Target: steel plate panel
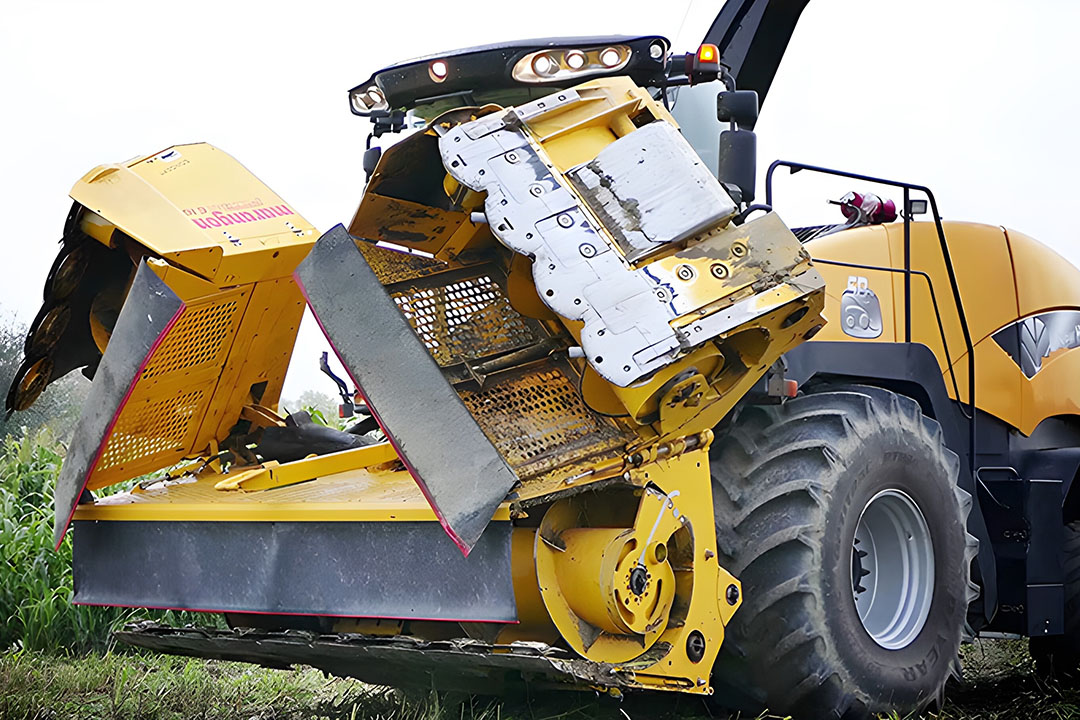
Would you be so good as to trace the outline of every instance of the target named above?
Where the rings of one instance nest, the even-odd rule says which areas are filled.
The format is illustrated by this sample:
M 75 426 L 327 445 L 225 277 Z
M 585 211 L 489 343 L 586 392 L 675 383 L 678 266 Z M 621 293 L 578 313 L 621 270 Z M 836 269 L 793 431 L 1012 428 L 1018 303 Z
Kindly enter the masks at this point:
M 346 230 L 340 224 L 321 237 L 295 275 L 318 321 L 388 437 L 425 494 L 449 535 L 467 555 L 518 478 L 482 431 L 411 326 L 407 322 Z
M 516 620 L 510 561 L 511 529 L 509 522 L 494 522 L 466 559 L 447 541 L 436 522 L 323 522 L 75 521 L 73 562 L 75 602 L 84 604 L 261 613 L 508 622 Z
M 54 540 L 59 546 L 88 478 L 100 459 L 121 411 L 139 379 L 151 355 L 184 309 L 184 303 L 143 261 L 138 269 L 94 378 L 56 483 Z

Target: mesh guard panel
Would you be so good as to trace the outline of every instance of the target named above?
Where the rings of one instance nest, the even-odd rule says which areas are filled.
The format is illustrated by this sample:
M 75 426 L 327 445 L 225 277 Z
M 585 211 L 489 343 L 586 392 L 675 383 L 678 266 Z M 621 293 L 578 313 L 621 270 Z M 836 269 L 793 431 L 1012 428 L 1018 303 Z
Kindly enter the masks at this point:
M 168 466 L 201 449 L 197 447 L 199 426 L 207 411 L 250 296 L 250 290 L 246 288 L 223 292 L 187 306 L 146 364 L 128 400 L 122 408 L 98 462 L 87 482 L 87 489 L 98 489 Z
M 391 250 L 366 241 L 359 241 L 355 243 L 380 281 L 384 286 L 428 276 L 444 271 L 448 268 L 447 264 L 439 260 L 408 252 Z
M 177 397 L 143 403 L 141 407 L 133 407 L 124 413 L 118 422 L 97 466 L 97 471 L 106 471 L 123 464 L 129 459 L 150 457 L 173 450 L 184 450 L 183 442 L 193 429 L 192 423 L 202 418 L 196 414 L 206 394 L 200 389 Z
M 171 332 L 169 338 L 149 362 L 142 376 L 144 380 L 209 363 L 220 364 L 229 350 L 229 345 L 225 340 L 234 328 L 239 300 L 234 298 L 228 301 L 201 305 L 189 308 L 185 311 Z
M 535 476 L 572 461 L 593 456 L 625 445 L 626 439 L 614 425 L 589 410 L 584 404 L 567 371 L 551 360 L 503 373 L 493 378 L 479 392 L 462 386 L 458 391 L 466 406 L 494 445 L 522 479 Z
M 543 340 L 547 335 L 540 323 L 516 312 L 505 294 L 505 275 L 495 263 L 457 268 L 435 259 L 397 251 L 362 241 L 356 244 L 400 310 L 440 367 L 526 348 Z M 630 439 L 610 421 L 589 410 L 582 401 L 569 367 L 550 359 L 510 369 L 489 377 L 479 391 L 471 381 L 455 386 L 467 409 L 503 458 L 523 481 L 564 467 L 571 472 L 575 462 L 620 451 Z
M 391 296 L 437 362 L 444 367 L 467 359 L 480 358 L 525 347 L 539 341 L 542 337 L 512 307 L 500 287 L 489 274 L 482 273 L 444 286 L 411 287 L 403 291 L 391 292 Z

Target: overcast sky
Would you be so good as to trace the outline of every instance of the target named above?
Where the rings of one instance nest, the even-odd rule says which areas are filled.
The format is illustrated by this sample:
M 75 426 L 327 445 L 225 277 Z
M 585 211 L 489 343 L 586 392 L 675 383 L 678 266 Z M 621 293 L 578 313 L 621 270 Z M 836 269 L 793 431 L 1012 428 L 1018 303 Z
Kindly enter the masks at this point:
M 327 2 L 254 3 L 41 0 L 6 4 L 0 31 L 0 207 L 5 221 L 1 242 L 5 271 L 0 287 L 0 310 L 30 322 L 70 203 L 66 194 L 75 181 L 94 166 L 155 152 L 173 144 L 207 140 L 233 155 L 322 230 L 351 217 L 362 191 L 361 159 L 369 124 L 348 114 L 346 90 L 388 63 L 441 50 L 514 38 L 559 35 L 658 33 L 674 38 L 676 49 L 691 50 L 700 40 L 721 2 L 625 2 L 615 5 L 577 0 L 548 0 L 538 5 L 412 1 L 399 3 Z M 1080 146 L 1077 139 L 1080 3 L 1067 0 L 990 1 L 986 0 L 810 0 L 757 125 L 761 165 L 780 157 L 924 183 L 934 189 L 945 217 L 1005 225 L 1034 235 L 1076 264 L 1080 260 L 1073 213 Z M 792 225 L 834 221 L 837 212 L 824 201 L 854 187 L 791 181 L 778 197 L 778 211 Z M 312 322 L 302 330 L 284 396 L 294 399 L 308 384 L 330 393 L 315 362 L 325 344 Z

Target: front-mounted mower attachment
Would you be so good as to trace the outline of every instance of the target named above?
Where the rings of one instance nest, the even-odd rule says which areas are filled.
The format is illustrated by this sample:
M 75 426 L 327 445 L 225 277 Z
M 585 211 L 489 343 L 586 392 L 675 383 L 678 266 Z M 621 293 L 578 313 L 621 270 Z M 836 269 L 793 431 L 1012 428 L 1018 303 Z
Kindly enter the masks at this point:
M 708 452 L 714 428 L 785 352 L 821 329 L 822 281 L 797 240 L 773 212 L 751 220 L 688 147 L 665 107 L 627 78 L 606 77 L 515 107 L 462 107 L 444 114 L 382 155 L 353 219 L 319 238 L 296 215 L 266 215 L 265 206 L 289 207 L 220 151 L 195 145 L 90 174 L 75 190 L 76 206 L 45 312 L 69 302 L 70 336 L 42 327 L 29 345 L 58 360 L 64 347 L 78 347 L 97 376 L 61 481 L 60 533 L 73 505 L 76 602 L 223 612 L 235 631 L 201 633 L 142 627 L 121 635 L 126 642 L 174 652 L 274 663 L 304 662 L 374 682 L 390 682 L 392 669 L 414 664 L 424 685 L 458 677 L 522 678 L 613 690 L 634 687 L 709 693 L 711 667 L 743 594 L 717 548 Z M 316 429 L 304 414 L 280 412 L 277 403 L 305 297 L 381 431 Z M 108 283 L 68 293 L 64 256 L 91 247 L 83 283 L 101 266 Z M 92 491 L 148 473 L 153 476 L 126 492 L 95 499 Z

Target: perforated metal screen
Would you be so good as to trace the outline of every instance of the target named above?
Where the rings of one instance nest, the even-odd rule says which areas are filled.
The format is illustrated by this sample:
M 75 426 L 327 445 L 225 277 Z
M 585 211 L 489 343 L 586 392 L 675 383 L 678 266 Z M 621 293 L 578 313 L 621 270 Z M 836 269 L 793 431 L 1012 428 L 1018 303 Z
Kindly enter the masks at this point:
M 439 260 L 412 253 L 394 251 L 368 242 L 361 241 L 356 244 L 379 280 L 384 286 L 427 276 L 447 270 L 447 264 Z
M 143 380 L 209 363 L 222 362 L 230 346 L 224 340 L 230 339 L 239 304 L 236 298 L 231 300 L 187 308 L 170 333 L 166 341 L 150 360 L 142 376 Z
M 358 243 L 363 255 L 435 360 L 443 367 L 528 347 L 547 337 L 540 324 L 517 313 L 504 292 L 505 278 L 495 264 L 452 269 L 440 261 L 398 252 L 367 243 Z M 521 479 L 534 478 L 566 463 L 617 450 L 625 445 L 628 439 L 613 423 L 591 411 L 583 402 L 570 370 L 558 361 L 546 360 L 497 373 L 486 380 L 482 389 L 470 381 L 455 386 L 467 409 L 502 456 Z
M 539 336 L 512 307 L 498 284 L 486 273 L 441 286 L 413 287 L 400 291 L 391 292 L 391 296 L 440 366 L 447 366 L 466 359 L 480 358 L 524 347 L 540 340 Z
M 250 290 L 238 289 L 224 292 L 186 306 L 175 323 L 148 360 L 137 383 L 123 407 L 87 484 L 90 489 L 104 487 L 174 463 L 200 449 L 197 437 L 250 296 Z
M 574 459 L 588 457 L 624 445 L 626 440 L 613 425 L 586 408 L 568 372 L 553 362 L 544 362 L 501 374 L 480 390 L 459 388 L 459 393 L 466 406 L 499 451 L 521 478 L 535 476 Z
M 184 441 L 201 418 L 197 413 L 206 394 L 201 389 L 184 394 L 155 401 L 147 401 L 125 408 L 97 465 L 98 471 L 106 471 L 130 461 L 154 456 L 173 450 L 184 451 Z

